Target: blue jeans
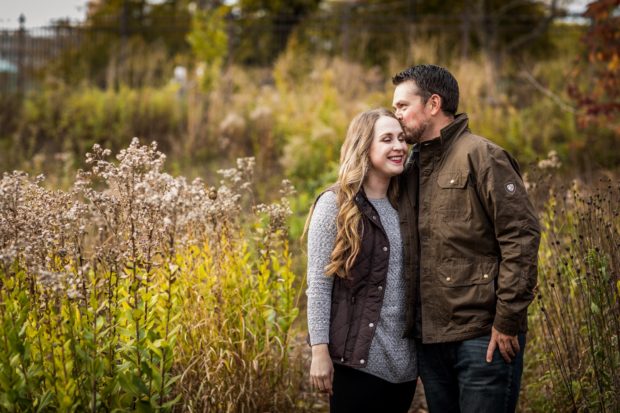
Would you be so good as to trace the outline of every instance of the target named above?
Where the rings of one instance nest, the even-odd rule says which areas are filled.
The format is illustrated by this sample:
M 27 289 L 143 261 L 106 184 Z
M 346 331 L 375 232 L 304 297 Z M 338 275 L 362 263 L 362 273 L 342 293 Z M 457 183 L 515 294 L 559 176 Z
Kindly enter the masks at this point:
M 486 362 L 486 354 L 491 334 L 459 342 L 432 344 L 417 343 L 420 376 L 423 384 L 430 413 L 488 413 L 514 412 L 517 404 L 523 369 L 523 356 L 525 345 L 525 334 L 519 334 L 520 351 L 510 364 L 505 362 L 498 349 L 495 350 L 491 364 Z

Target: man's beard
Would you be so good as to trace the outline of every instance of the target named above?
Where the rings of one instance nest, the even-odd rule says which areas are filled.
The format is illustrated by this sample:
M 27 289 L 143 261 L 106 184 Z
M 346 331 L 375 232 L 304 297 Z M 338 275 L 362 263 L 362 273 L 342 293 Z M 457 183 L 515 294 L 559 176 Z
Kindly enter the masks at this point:
M 408 144 L 412 144 L 419 143 L 422 136 L 429 126 L 429 122 L 425 122 L 420 125 L 414 128 L 409 128 L 411 127 L 404 126 L 405 140 Z

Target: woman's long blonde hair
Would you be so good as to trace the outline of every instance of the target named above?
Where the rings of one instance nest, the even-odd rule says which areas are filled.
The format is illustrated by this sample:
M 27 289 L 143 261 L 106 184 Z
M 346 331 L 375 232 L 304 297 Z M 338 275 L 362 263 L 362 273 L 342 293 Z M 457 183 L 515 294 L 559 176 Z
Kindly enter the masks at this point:
M 370 167 L 369 150 L 374 137 L 374 127 L 377 120 L 382 116 L 395 117 L 393 113 L 383 108 L 379 108 L 366 111 L 359 114 L 351 121 L 345 139 L 341 148 L 339 173 L 335 189 L 339 209 L 336 220 L 337 232 L 334 249 L 331 254 L 331 259 L 325 270 L 326 275 L 331 276 L 335 275 L 346 278 L 361 248 L 361 241 L 364 229 L 361 223 L 361 212 L 355 202 L 355 197 L 362 188 L 363 183 Z M 393 176 L 388 189 L 388 198 L 395 208 L 398 192 L 397 179 Z M 304 233 L 307 231 L 314 207 L 310 211 L 306 223 Z

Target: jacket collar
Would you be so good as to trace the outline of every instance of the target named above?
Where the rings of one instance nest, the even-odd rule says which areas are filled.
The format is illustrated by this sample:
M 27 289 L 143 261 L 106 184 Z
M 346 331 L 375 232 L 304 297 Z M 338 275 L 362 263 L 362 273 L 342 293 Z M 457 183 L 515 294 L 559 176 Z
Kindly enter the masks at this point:
M 466 113 L 462 113 L 457 115 L 453 121 L 448 125 L 443 128 L 440 132 L 440 136 L 439 138 L 442 146 L 446 147 L 450 145 L 454 138 L 461 135 L 464 131 L 468 129 L 468 117 Z
M 440 136 L 431 140 L 420 143 L 416 143 L 413 147 L 406 164 L 407 165 L 415 161 L 419 152 L 421 147 L 427 148 L 432 151 L 438 151 L 440 152 L 444 150 L 452 143 L 454 139 L 462 134 L 466 130 L 468 130 L 468 116 L 464 112 L 456 116 L 454 120 L 440 131 Z

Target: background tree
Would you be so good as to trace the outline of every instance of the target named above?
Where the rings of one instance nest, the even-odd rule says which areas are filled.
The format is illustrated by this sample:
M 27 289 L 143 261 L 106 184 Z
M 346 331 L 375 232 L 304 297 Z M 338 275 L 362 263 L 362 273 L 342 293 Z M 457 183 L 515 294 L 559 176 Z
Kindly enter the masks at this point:
M 569 93 L 575 101 L 579 109 L 577 119 L 579 127 L 585 135 L 584 148 L 588 154 L 606 154 L 595 158 L 606 167 L 616 165 L 620 158 L 615 150 L 605 150 L 605 148 L 617 148 L 620 142 L 620 0 L 599 0 L 590 3 L 584 15 L 590 19 L 590 28 L 582 38 L 585 49 L 576 67 L 573 79 L 569 86 Z M 588 158 L 593 161 L 594 155 Z
M 387 66 L 388 58 L 396 53 L 404 60 L 408 59 L 410 50 L 418 39 L 425 41 L 429 38 L 439 39 L 442 49 L 437 52 L 440 57 L 459 56 L 464 59 L 481 52 L 488 56 L 495 72 L 499 72 L 506 58 L 513 60 L 529 56 L 539 57 L 553 48 L 549 39 L 549 29 L 554 20 L 564 14 L 559 0 L 544 1 L 536 0 L 477 0 L 473 1 L 455 0 L 438 1 L 434 0 L 378 0 L 332 1 L 327 0 L 321 4 L 321 10 L 313 15 L 300 37 L 309 49 L 328 53 L 372 65 Z
M 266 65 L 273 62 L 276 57 L 286 48 L 289 37 L 302 20 L 318 8 L 322 0 L 239 0 L 234 3 L 233 16 L 235 36 L 237 43 L 233 45 L 234 58 L 237 62 L 249 64 Z
M 202 66 L 201 73 L 202 87 L 206 90 L 210 90 L 218 78 L 228 51 L 228 37 L 226 31 L 226 16 L 230 13 L 230 8 L 226 6 L 221 5 L 219 6 L 207 9 L 196 10 L 192 20 L 192 30 L 188 35 L 187 39 L 198 62 Z

